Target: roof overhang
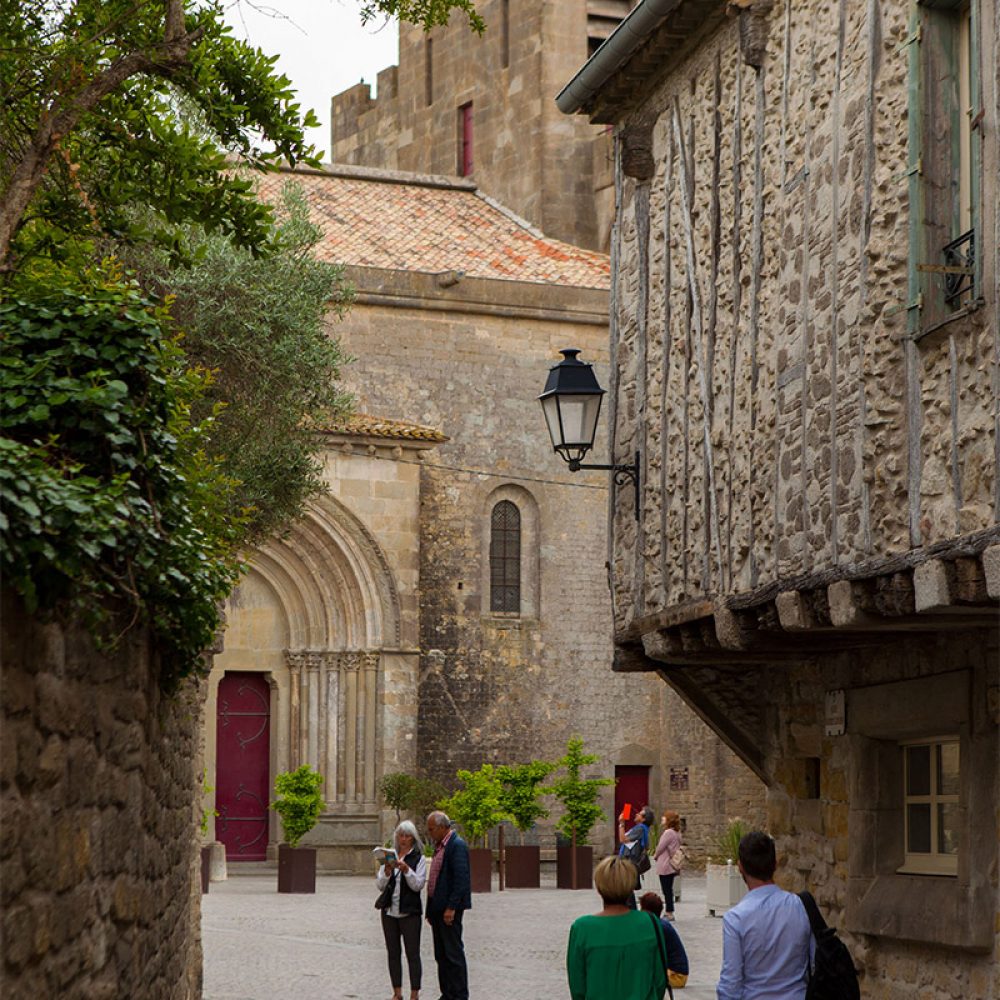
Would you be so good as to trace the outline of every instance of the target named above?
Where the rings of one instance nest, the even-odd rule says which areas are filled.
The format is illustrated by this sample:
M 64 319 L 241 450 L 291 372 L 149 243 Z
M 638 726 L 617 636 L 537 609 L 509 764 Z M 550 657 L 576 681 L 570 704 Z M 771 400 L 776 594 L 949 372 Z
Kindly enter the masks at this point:
M 595 125 L 613 123 L 621 119 L 642 96 L 640 84 L 665 68 L 676 64 L 678 55 L 694 38 L 708 28 L 716 26 L 726 15 L 729 0 L 643 0 L 620 24 L 556 97 L 557 107 L 565 114 L 585 113 Z

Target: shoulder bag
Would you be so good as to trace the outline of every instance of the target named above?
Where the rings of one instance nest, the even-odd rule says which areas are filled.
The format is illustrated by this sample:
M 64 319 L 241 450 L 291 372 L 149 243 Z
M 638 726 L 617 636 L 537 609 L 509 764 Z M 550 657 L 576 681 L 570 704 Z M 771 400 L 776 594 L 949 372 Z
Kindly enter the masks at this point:
M 669 981 L 669 977 L 668 960 L 663 929 L 660 923 L 659 917 L 649 911 L 645 911 L 654 923 L 654 935 L 657 941 L 658 947 L 658 952 L 663 969 L 667 985 L 667 991 L 670 997 L 670 1000 L 674 1000 L 673 991 Z
M 387 910 L 391 905 L 393 895 L 395 887 L 395 881 L 398 873 L 394 871 L 389 881 L 377 898 L 374 904 L 374 908 L 381 910 Z

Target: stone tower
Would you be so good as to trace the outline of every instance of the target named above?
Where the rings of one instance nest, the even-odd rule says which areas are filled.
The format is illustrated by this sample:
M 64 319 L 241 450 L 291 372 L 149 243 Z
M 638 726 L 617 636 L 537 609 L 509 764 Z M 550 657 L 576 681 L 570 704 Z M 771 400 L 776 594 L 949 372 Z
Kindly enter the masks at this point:
M 610 133 L 581 119 L 561 115 L 553 100 L 561 86 L 631 10 L 632 0 L 486 0 L 478 6 L 488 26 L 481 38 L 470 32 L 464 18 L 426 34 L 417 26 L 400 25 L 399 63 L 378 73 L 376 99 L 362 82 L 331 99 L 331 158 L 334 162 L 430 174 L 468 176 L 483 190 L 547 234 L 578 246 L 607 251 L 613 207 Z

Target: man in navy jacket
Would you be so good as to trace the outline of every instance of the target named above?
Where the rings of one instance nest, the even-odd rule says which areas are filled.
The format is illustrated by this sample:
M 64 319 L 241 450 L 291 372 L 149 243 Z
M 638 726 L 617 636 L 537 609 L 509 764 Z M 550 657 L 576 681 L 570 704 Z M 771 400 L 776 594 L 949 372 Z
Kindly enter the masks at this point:
M 431 926 L 442 1000 L 469 1000 L 467 967 L 462 936 L 462 919 L 464 911 L 471 908 L 471 889 L 468 846 L 454 830 L 447 815 L 436 810 L 427 817 L 427 833 L 435 845 L 428 878 L 428 893 L 426 917 Z

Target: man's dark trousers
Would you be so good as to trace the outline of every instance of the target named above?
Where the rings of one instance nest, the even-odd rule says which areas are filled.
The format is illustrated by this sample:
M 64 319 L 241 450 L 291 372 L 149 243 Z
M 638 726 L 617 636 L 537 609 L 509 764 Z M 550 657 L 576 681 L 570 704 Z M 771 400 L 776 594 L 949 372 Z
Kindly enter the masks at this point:
M 433 936 L 434 954 L 438 969 L 439 984 L 441 992 L 441 1000 L 468 1000 L 469 996 L 467 967 L 462 936 L 462 910 L 455 910 L 453 922 L 450 926 L 445 923 L 443 913 L 434 914 L 429 918 Z

